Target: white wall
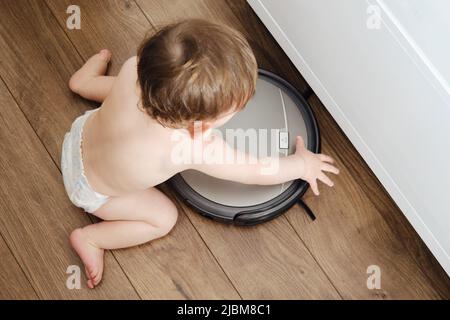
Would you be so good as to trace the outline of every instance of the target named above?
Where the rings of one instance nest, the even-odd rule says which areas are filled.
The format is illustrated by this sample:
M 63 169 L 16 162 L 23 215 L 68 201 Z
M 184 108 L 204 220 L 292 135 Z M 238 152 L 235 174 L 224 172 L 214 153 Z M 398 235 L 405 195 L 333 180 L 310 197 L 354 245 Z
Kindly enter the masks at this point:
M 450 66 L 450 0 L 394 0 L 382 1 L 344 0 L 248 0 L 250 4 L 318 95 L 338 123 L 345 132 L 445 269 L 450 274 L 450 102 L 449 96 Z M 382 22 L 379 29 L 368 29 L 367 24 L 369 5 L 376 5 L 380 10 Z

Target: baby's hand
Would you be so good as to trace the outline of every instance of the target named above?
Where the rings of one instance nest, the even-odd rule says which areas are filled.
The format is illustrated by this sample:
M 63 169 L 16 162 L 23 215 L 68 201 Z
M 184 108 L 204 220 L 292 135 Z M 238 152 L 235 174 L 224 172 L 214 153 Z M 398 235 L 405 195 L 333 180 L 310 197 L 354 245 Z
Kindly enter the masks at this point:
M 323 172 L 325 171 L 337 174 L 339 173 L 339 170 L 334 166 L 330 164 L 335 162 L 332 157 L 322 154 L 316 154 L 308 150 L 305 146 L 303 139 L 298 135 L 296 143 L 296 151 L 294 157 L 298 158 L 300 165 L 300 179 L 307 181 L 310 185 L 312 190 L 315 195 L 319 195 L 317 180 L 318 179 L 327 185 L 332 187 L 334 184 L 328 176 Z

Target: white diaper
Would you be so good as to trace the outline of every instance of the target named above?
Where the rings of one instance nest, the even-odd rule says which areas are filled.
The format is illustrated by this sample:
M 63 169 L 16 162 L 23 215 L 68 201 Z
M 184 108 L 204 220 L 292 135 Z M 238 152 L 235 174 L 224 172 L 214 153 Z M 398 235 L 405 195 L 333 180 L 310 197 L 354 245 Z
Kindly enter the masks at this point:
M 66 133 L 64 140 L 62 149 L 61 166 L 64 184 L 67 193 L 71 201 L 74 205 L 83 209 L 89 213 L 93 213 L 103 205 L 107 201 L 109 197 L 96 192 L 92 188 L 89 184 L 84 172 L 84 168 L 82 158 L 82 152 L 81 147 L 83 126 L 90 114 L 97 110 L 87 110 L 85 114 L 77 118 L 73 123 L 70 132 Z

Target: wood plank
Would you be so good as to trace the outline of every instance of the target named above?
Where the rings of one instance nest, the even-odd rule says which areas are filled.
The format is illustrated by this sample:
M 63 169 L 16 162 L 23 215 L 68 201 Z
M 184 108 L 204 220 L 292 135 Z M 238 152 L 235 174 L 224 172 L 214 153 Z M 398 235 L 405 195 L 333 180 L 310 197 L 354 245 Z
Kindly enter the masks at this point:
M 69 265 L 82 265 L 68 243 L 68 236 L 72 230 L 88 223 L 88 217 L 82 214 L 71 205 L 62 187 L 62 181 L 60 173 L 21 111 L 7 90 L 3 82 L 0 82 L 0 170 L 2 174 L 0 181 L 0 232 L 40 298 L 49 299 L 120 299 L 138 298 L 134 290 L 114 259 L 109 253 L 105 259 L 109 267 L 105 274 L 105 282 L 96 290 L 89 290 L 83 285 L 83 289 L 68 290 L 66 286 L 66 271 Z M 27 293 L 23 292 L 19 295 L 25 299 Z
M 140 42 L 144 39 L 146 34 L 151 34 L 155 31 L 134 1 L 126 0 L 91 1 L 87 0 L 77 1 L 76 4 L 80 7 L 81 17 L 81 30 L 68 30 L 66 27 L 66 20 L 68 16 L 66 13 L 67 7 L 74 3 L 70 1 L 45 0 L 57 20 L 79 52 L 84 61 L 104 48 L 109 49 L 113 54 L 108 72 L 111 74 L 117 74 L 126 59 L 137 54 L 137 48 Z
M 188 18 L 201 18 L 228 25 L 235 28 L 244 34 L 252 47 L 258 62 L 259 67 L 274 72 L 287 79 L 297 86 L 298 90 L 303 93 L 310 87 L 298 72 L 291 72 L 292 68 L 292 64 L 279 46 L 273 39 L 271 35 L 260 22 L 256 15 L 248 5 L 245 0 L 232 0 L 228 1 L 224 0 L 172 0 L 168 1 L 146 0 L 137 0 L 137 2 L 149 19 L 153 25 L 157 28 L 169 23 Z
M 0 300 L 19 300 L 17 299 L 25 300 L 36 299 L 38 298 L 31 284 L 26 277 L 18 263 L 2 237 L 0 237 Z
M 1 75 L 47 149 L 54 159 L 60 159 L 60 150 L 63 136 L 68 129 L 68 124 L 94 104 L 89 105 L 71 93 L 67 85 L 70 74 L 80 66 L 82 60 L 71 57 L 70 53 L 74 52 L 73 46 L 67 40 L 55 21 L 51 13 L 42 1 L 32 1 L 21 0 L 4 2 L 0 14 L 1 21 L 0 28 L 0 38 L 2 50 L 2 62 L 0 66 Z
M 188 219 L 181 213 L 176 226 L 169 236 L 164 238 L 136 248 L 115 251 L 114 254 L 141 297 L 149 299 L 240 299 L 238 294 Z M 113 67 L 112 74 L 119 69 L 123 61 L 135 54 L 136 48 L 148 32 L 153 30 L 148 21 L 134 2 L 126 1 L 107 1 L 95 2 L 87 0 L 78 2 L 83 16 L 81 30 L 67 31 L 69 37 L 85 60 L 102 48 L 110 48 L 113 53 Z M 49 6 L 61 26 L 65 27 L 66 9 L 71 1 L 48 1 Z
M 405 246 L 391 229 L 367 196 L 362 187 L 353 175 L 349 171 L 340 155 L 344 153 L 339 144 L 331 144 L 328 136 L 342 134 L 337 130 L 332 130 L 322 122 L 322 117 L 318 117 L 319 124 L 322 134 L 322 151 L 336 158 L 341 171 L 340 175 L 335 178 L 335 188 L 328 188 L 322 185 L 320 197 L 315 197 L 309 190 L 304 198 L 311 208 L 317 215 L 317 220 L 313 222 L 306 218 L 301 209 L 295 206 L 288 212 L 287 217 L 316 259 L 325 271 L 342 296 L 347 299 L 437 299 L 442 297 L 431 282 L 408 252 Z M 381 270 L 381 290 L 369 290 L 366 285 L 367 277 L 366 270 L 371 265 L 378 265 Z M 311 102 L 315 110 L 322 107 L 314 97 Z M 383 191 L 377 190 L 378 194 Z
M 400 242 L 404 244 L 405 249 L 416 262 L 420 268 L 425 271 L 433 286 L 444 297 L 450 297 L 450 278 L 442 268 L 414 229 L 392 199 L 354 147 L 326 109 L 316 97 L 312 97 L 311 100 L 316 116 L 318 117 L 323 128 L 322 135 L 339 151 L 338 155 L 341 164 L 346 166 L 350 173 L 356 180 L 367 197 L 381 215 Z
M 283 216 L 261 225 L 249 227 L 241 227 L 226 225 L 205 218 L 194 212 L 183 204 L 180 204 L 196 227 L 239 292 L 244 299 L 340 299 L 339 295 L 320 267 L 312 257 L 307 249 Z
M 228 226 L 200 217 L 183 204 L 180 204 L 203 238 L 241 295 L 245 299 L 321 299 L 339 299 L 340 297 L 284 217 L 260 226 L 248 228 Z M 224 1 L 138 1 L 139 5 L 152 23 L 158 26 L 164 25 L 182 18 L 200 18 L 218 21 L 241 28 L 240 23 Z

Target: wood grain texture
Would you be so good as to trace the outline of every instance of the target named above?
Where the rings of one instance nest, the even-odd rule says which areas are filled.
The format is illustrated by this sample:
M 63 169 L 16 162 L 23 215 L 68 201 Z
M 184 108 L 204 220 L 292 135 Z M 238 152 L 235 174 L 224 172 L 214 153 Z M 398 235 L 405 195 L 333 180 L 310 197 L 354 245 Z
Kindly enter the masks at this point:
M 244 299 L 340 299 L 339 295 L 320 268 L 316 263 L 284 217 L 258 227 L 248 228 L 239 228 L 220 224 L 201 217 L 184 205 L 180 204 L 181 209 L 186 212 L 196 228 L 236 288 Z M 200 18 L 233 26 L 241 31 L 245 29 L 224 1 L 219 0 L 167 1 L 155 1 L 136 1 L 155 27 L 155 28 L 185 18 Z
M 23 271 L 5 242 L 1 236 L 0 239 L 0 300 L 29 300 L 38 298 L 31 284 L 26 277 Z
M 70 92 L 67 84 L 71 74 L 82 64 L 73 47 L 57 24 L 52 14 L 43 1 L 32 1 L 20 0 L 3 2 L 0 12 L 0 39 L 2 63 L 0 65 L 0 74 L 9 88 L 34 129 L 55 161 L 59 163 L 61 146 L 63 137 L 68 128 L 67 124 L 72 122 L 79 115 L 93 106 L 86 103 Z
M 152 34 L 154 30 L 134 1 L 126 0 L 114 0 L 100 1 L 82 0 L 75 3 L 80 7 L 81 15 L 81 30 L 68 30 L 66 27 L 66 20 L 68 16 L 66 12 L 67 7 L 74 2 L 64 0 L 46 0 L 47 4 L 66 33 L 84 60 L 99 52 L 101 49 L 106 48 L 112 52 L 113 56 L 108 70 L 110 74 L 117 74 L 125 60 L 137 54 L 137 47 L 147 34 Z
M 169 235 L 164 238 L 136 248 L 114 251 L 115 256 L 140 296 L 145 299 L 240 299 L 238 294 L 188 219 L 181 212 L 176 226 Z M 109 48 L 113 53 L 113 70 L 109 70 L 111 75 L 118 70 L 123 62 L 136 53 L 136 48 L 148 33 L 154 30 L 135 3 L 130 1 L 105 1 L 97 2 L 87 0 L 78 2 L 83 16 L 81 30 L 65 31 L 84 61 L 102 48 Z M 48 1 L 49 6 L 61 26 L 65 27 L 66 9 L 71 1 Z
M 178 201 L 179 209 L 186 212 L 202 237 L 216 257 L 218 261 L 239 292 L 243 299 L 341 299 L 335 289 L 294 232 L 284 217 L 266 223 L 262 225 L 250 227 L 240 227 L 222 224 L 199 215 L 184 204 Z M 175 199 L 174 194 L 166 188 L 166 193 L 170 194 Z
M 315 96 L 310 101 L 317 115 L 322 136 L 322 152 L 328 154 L 337 159 L 341 172 L 339 176 L 335 177 L 335 187 L 331 189 L 321 184 L 321 196 L 316 198 L 309 191 L 304 198 L 311 208 L 317 215 L 317 220 L 312 222 L 301 214 L 301 209 L 295 207 L 288 212 L 287 217 L 316 259 L 344 298 L 349 299 L 432 299 L 446 298 L 436 288 L 409 253 L 405 245 L 391 229 L 377 209 L 370 200 L 357 179 L 347 168 L 344 160 L 339 156 L 343 153 L 342 144 L 331 143 L 328 137 L 343 134 L 336 130 L 322 122 L 323 116 L 317 109 L 323 107 Z M 381 290 L 368 290 L 366 285 L 367 277 L 366 270 L 371 265 L 380 266 L 382 279 Z M 445 284 L 445 279 L 441 278 L 441 283 Z M 378 194 L 384 190 L 377 189 Z
M 212 249 L 220 263 L 244 299 L 341 299 L 331 283 L 311 256 L 303 244 L 292 230 L 284 218 L 280 218 L 262 225 L 248 228 L 227 226 L 203 218 L 189 210 L 190 217 L 196 225 L 201 235 Z
M 72 230 L 88 223 L 88 218 L 73 207 L 66 196 L 62 184 L 60 173 L 24 116 L 2 82 L 0 86 L 0 171 L 2 175 L 0 182 L 0 232 L 40 299 L 126 299 L 138 297 L 124 274 L 110 254 L 105 257 L 109 267 L 104 276 L 105 280 L 97 290 L 88 290 L 85 285 L 81 290 L 69 290 L 66 286 L 67 275 L 66 271 L 69 265 L 82 265 L 75 253 L 70 248 L 68 237 Z

